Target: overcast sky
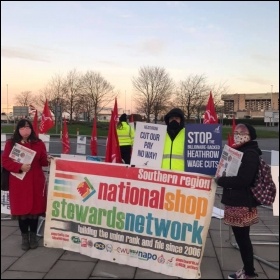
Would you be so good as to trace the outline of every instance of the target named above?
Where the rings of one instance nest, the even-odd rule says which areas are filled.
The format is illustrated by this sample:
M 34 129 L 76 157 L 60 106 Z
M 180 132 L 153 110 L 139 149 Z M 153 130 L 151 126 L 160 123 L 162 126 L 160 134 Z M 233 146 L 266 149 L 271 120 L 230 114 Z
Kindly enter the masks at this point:
M 230 93 L 264 93 L 279 90 L 279 1 L 228 1 L 184 2 L 174 1 L 146 2 L 138 1 L 134 2 L 62 1 L 1 1 L 1 103 L 7 103 L 7 87 L 9 92 L 8 103 L 12 103 L 14 96 L 24 91 L 31 91 L 36 95 L 56 75 L 66 76 L 67 72 L 75 69 L 83 73 L 89 70 L 99 72 L 120 94 L 118 101 L 120 107 L 130 108 L 133 104 L 130 96 L 133 92 L 131 79 L 137 76 L 140 67 L 149 66 L 164 67 L 176 83 L 192 75 L 205 75 L 209 84 L 226 83 Z

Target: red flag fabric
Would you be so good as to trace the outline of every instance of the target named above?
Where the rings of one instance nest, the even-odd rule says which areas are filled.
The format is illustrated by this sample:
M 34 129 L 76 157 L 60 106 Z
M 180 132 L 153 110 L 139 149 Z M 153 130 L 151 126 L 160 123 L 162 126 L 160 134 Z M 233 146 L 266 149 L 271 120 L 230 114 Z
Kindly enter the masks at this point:
M 228 135 L 227 142 L 228 146 L 232 147 L 234 143 L 233 135 L 229 133 Z
M 215 110 L 215 108 L 212 96 L 212 92 L 210 90 L 210 94 L 206 108 L 206 111 L 204 115 L 204 119 L 203 123 L 206 124 L 214 124 L 218 123 L 218 119 Z
M 133 113 L 132 115 L 131 113 L 130 118 L 130 122 L 133 123 L 134 123 Z
M 47 100 L 46 100 L 42 114 L 41 119 L 41 121 L 39 129 L 40 133 L 45 133 L 54 126 L 54 122 L 52 118 L 52 116 L 50 110 L 48 106 L 48 104 Z
M 97 131 L 96 116 L 95 116 L 93 121 L 93 125 L 91 139 L 90 145 L 91 151 L 91 155 L 93 156 L 97 156 Z
M 109 127 L 107 142 L 106 147 L 106 151 L 105 162 L 118 163 L 122 163 L 121 155 L 120 150 L 118 138 L 116 128 L 115 120 L 117 116 L 115 115 L 114 111 L 112 111 L 111 116 Z M 116 106 L 116 101 L 115 104 Z
M 236 125 L 235 120 L 235 116 L 233 116 L 232 123 L 232 134 L 233 136 Z
M 38 136 L 39 132 L 38 125 L 38 121 L 37 110 L 35 110 L 35 113 L 32 125 L 33 125 L 34 133 L 35 131 L 36 136 Z
M 62 153 L 64 154 L 68 154 L 70 150 L 70 144 L 68 131 L 67 124 L 66 120 L 64 119 L 63 123 L 62 140 Z
M 228 144 L 231 148 L 233 146 L 234 142 L 234 132 L 236 125 L 235 120 L 235 116 L 233 116 L 232 123 L 232 130 L 231 134 L 228 135 Z
M 117 98 L 115 98 L 115 102 L 113 110 L 114 120 L 115 121 L 115 125 L 117 125 L 118 121 L 118 111 L 117 102 Z

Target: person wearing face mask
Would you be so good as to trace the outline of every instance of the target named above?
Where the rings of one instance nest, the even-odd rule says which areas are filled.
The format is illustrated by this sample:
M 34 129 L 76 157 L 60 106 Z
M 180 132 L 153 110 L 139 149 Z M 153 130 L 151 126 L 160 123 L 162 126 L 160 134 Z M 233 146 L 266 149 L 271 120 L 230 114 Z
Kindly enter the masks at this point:
M 173 170 L 184 171 L 184 151 L 185 133 L 184 114 L 182 110 L 178 108 L 174 108 L 168 112 L 164 118 L 164 120 L 167 126 L 167 134 L 165 140 L 163 156 L 161 168 L 166 169 Z
M 250 237 L 250 226 L 258 222 L 257 208 L 258 204 L 255 200 L 250 191 L 250 189 L 253 185 L 258 169 L 259 164 L 260 162 L 259 157 L 262 153 L 256 140 L 257 136 L 255 128 L 248 124 L 244 123 L 236 125 L 234 132 L 234 141 L 233 148 L 244 153 L 243 154 L 242 161 L 236 176 L 223 177 L 215 178 L 216 183 L 223 188 L 223 192 L 221 202 L 225 205 L 224 212 L 224 223 L 232 227 L 233 232 L 240 251 L 241 256 L 243 263 L 243 267 L 236 272 L 228 276 L 228 279 L 253 279 L 258 276 L 255 272 L 254 264 L 253 249 Z
M 22 119 L 18 123 L 11 139 L 7 140 L 2 156 L 2 164 L 4 168 L 11 172 L 18 173 L 26 172 L 25 176 L 22 180 L 9 173 L 9 191 L 10 207 L 12 219 L 17 219 L 22 237 L 22 242 L 21 246 L 22 250 L 34 249 L 38 247 L 38 243 L 36 235 L 39 216 L 45 214 L 46 208 L 47 191 L 45 186 L 46 180 L 42 168 L 44 166 L 48 166 L 51 159 L 47 154 L 45 145 L 36 135 L 31 122 L 26 119 Z M 26 164 L 18 163 L 8 156 L 16 143 L 33 150 L 37 153 L 36 154 L 31 164 Z

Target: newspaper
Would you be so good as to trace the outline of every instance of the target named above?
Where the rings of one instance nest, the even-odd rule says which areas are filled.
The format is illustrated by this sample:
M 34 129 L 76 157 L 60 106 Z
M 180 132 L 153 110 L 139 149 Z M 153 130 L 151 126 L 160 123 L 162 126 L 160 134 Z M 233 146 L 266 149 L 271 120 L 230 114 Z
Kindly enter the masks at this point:
M 215 177 L 230 176 L 236 176 L 238 172 L 243 154 L 243 152 L 238 151 L 225 144 L 224 148 L 222 152 L 215 176 Z
M 16 143 L 10 153 L 9 157 L 15 161 L 19 163 L 26 164 L 31 164 L 34 158 L 36 153 L 35 151 Z M 19 179 L 23 180 L 23 179 L 25 176 L 26 172 L 18 173 L 11 172 L 11 174 Z

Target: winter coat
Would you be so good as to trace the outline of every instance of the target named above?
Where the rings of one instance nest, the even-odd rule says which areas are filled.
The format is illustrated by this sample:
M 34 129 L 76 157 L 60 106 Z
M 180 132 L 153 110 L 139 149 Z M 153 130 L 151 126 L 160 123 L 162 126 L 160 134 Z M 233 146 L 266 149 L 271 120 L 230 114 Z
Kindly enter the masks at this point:
M 48 166 L 47 155 L 45 144 L 40 140 L 39 141 L 20 144 L 37 152 L 31 164 L 30 170 L 26 173 L 24 178 L 21 180 L 11 174 L 10 173 L 9 180 L 9 193 L 11 212 L 12 215 L 40 214 L 45 213 L 46 209 L 46 200 L 47 194 L 46 183 L 45 185 L 46 179 L 44 173 L 41 166 Z M 2 156 L 2 164 L 4 168 L 11 172 L 19 173 L 22 164 L 14 161 L 9 156 L 10 153 L 13 147 L 12 140 L 7 140 Z
M 246 207 L 254 207 L 259 205 L 255 200 L 252 195 L 250 188 L 253 184 L 257 173 L 260 161 L 258 154 L 261 155 L 262 153 L 258 146 L 257 141 L 250 141 L 235 149 L 244 153 L 243 155 L 241 164 L 239 168 L 237 176 L 221 177 L 217 180 L 217 184 L 223 188 L 222 200 L 220 201 L 224 204 L 229 206 Z
M 134 129 L 126 122 L 122 122 L 122 125 L 119 129 L 117 126 L 117 134 L 120 146 L 132 146 L 134 141 Z

